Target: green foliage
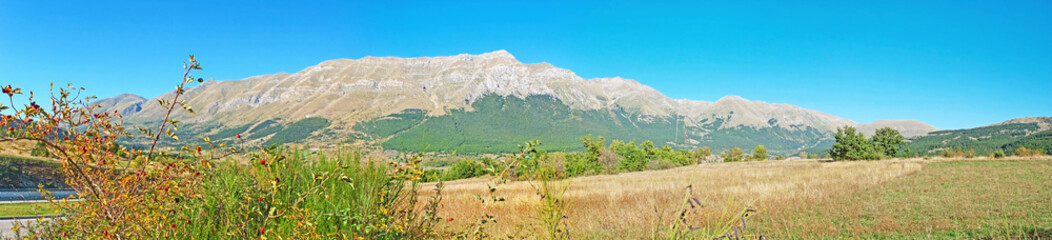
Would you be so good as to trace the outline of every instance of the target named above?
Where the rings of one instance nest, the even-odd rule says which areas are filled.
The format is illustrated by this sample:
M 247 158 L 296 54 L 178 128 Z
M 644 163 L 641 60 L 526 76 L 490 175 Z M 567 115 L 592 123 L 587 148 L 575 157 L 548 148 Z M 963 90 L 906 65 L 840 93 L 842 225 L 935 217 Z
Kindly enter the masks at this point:
M 865 136 L 860 132 L 856 132 L 855 128 L 848 126 L 842 128 L 838 128 L 836 133 L 833 135 L 836 141 L 829 153 L 834 160 L 877 160 L 882 158 L 882 151 L 871 141 L 865 138 Z
M 721 154 L 721 158 L 726 162 L 739 162 L 743 160 L 743 150 L 740 148 L 735 147 L 725 151 Z
M 670 142 L 676 135 L 674 119 L 658 119 L 652 122 L 637 121 L 638 116 L 620 110 L 608 111 L 591 110 L 587 111 L 574 110 L 550 96 L 530 96 L 524 99 L 489 95 L 475 101 L 472 105 L 473 111 L 466 111 L 462 109 L 451 109 L 448 114 L 436 117 L 429 117 L 412 127 L 396 134 L 383 144 L 384 148 L 407 151 L 455 151 L 468 154 L 479 153 L 500 153 L 515 149 L 520 143 L 530 140 L 539 140 L 544 142 L 547 150 L 562 151 L 580 150 L 582 146 L 574 139 L 589 134 L 597 134 L 620 139 L 638 138 L 649 139 L 659 142 Z
M 552 151 L 571 151 L 582 150 L 582 146 L 573 140 L 586 135 L 603 135 L 610 139 L 634 139 L 649 140 L 650 144 L 643 142 L 640 147 L 650 154 L 654 153 L 659 145 L 669 145 L 679 149 L 692 148 L 683 137 L 685 131 L 690 139 L 718 150 L 732 147 L 762 144 L 771 152 L 795 150 L 805 146 L 811 146 L 818 142 L 818 146 L 830 146 L 832 141 L 821 141 L 828 137 L 826 133 L 810 127 L 801 129 L 773 128 L 759 128 L 736 126 L 723 126 L 724 120 L 718 119 L 696 126 L 686 126 L 678 116 L 658 117 L 638 115 L 624 109 L 604 110 L 573 110 L 554 97 L 537 95 L 522 98 L 487 95 L 472 103 L 472 111 L 453 109 L 443 116 L 428 117 L 424 111 L 414 110 L 382 117 L 359 124 L 355 129 L 364 132 L 377 139 L 388 139 L 381 144 L 387 149 L 406 151 L 458 152 L 468 154 L 491 153 L 506 153 L 526 140 L 539 140 L 545 143 L 545 149 Z
M 282 130 L 283 126 L 275 120 L 266 120 L 249 130 L 251 134 L 248 138 L 253 139 L 258 139 L 263 138 L 270 135 Z
M 703 148 L 696 149 L 692 152 L 692 156 L 690 157 L 694 158 L 696 163 L 699 163 L 704 160 L 711 156 L 711 148 L 709 147 L 701 147 Z
M 297 121 L 275 133 L 264 145 L 280 144 L 296 142 L 307 138 L 311 136 L 313 132 L 326 128 L 331 124 L 329 120 L 318 117 L 310 117 L 312 118 L 307 118 Z
M 808 146 L 815 146 L 818 148 L 828 149 L 832 144 L 832 140 L 822 140 L 828 138 L 828 134 L 812 127 L 806 127 L 802 129 L 790 129 L 778 127 L 759 128 L 736 126 L 723 126 L 725 120 L 721 119 L 717 119 L 702 125 L 702 128 L 707 132 L 699 141 L 704 145 L 709 146 L 716 151 L 729 149 L 735 147 L 746 146 L 763 145 L 767 148 L 769 152 L 790 152 Z
M 232 138 L 239 134 L 244 133 L 248 130 L 248 128 L 252 126 L 252 124 L 246 124 L 237 127 L 224 129 L 215 134 L 210 137 L 213 139 L 223 139 Z
M 580 140 L 585 150 L 585 156 L 582 156 L 588 161 L 598 161 L 602 149 L 605 148 L 606 142 L 605 138 L 601 136 L 597 138 L 592 138 L 594 137 L 590 134 L 580 139 Z
M 1014 149 L 1018 149 L 1024 147 L 1028 149 L 1039 151 L 1045 154 L 1052 153 L 1052 130 L 1047 130 L 1045 131 L 1037 132 L 1021 138 L 1013 142 L 1004 145 L 1002 149 L 1006 151 L 1014 151 Z
M 603 165 L 598 160 L 598 155 L 594 158 L 589 158 L 587 154 L 581 153 L 571 153 L 565 155 L 565 162 L 563 168 L 567 175 L 570 177 L 602 173 L 604 169 Z
M 994 151 L 989 155 L 993 158 L 1002 158 L 1006 156 L 1004 151 L 999 149 Z
M 37 142 L 34 147 L 35 148 L 31 149 L 30 154 L 31 156 L 44 157 L 49 157 L 51 156 L 49 152 L 42 142 Z
M 753 156 L 753 160 L 760 161 L 766 161 L 767 159 L 767 152 L 766 148 L 762 145 L 757 145 L 753 151 L 752 158 Z
M 974 149 L 977 155 L 987 155 L 991 152 L 998 150 L 1009 152 L 1026 145 L 1028 149 L 1042 149 L 1046 151 L 1052 150 L 1052 130 L 1038 131 L 1040 127 L 1035 123 L 1010 123 L 969 129 L 936 131 L 924 136 L 912 138 L 905 147 L 915 153 L 929 156 L 939 154 L 941 149 Z
M 401 112 L 384 117 L 360 123 L 354 126 L 354 130 L 366 133 L 370 136 L 391 136 L 411 128 L 418 124 L 426 118 L 426 111 L 418 109 L 408 109 Z
M 904 137 L 896 130 L 889 127 L 885 127 L 883 128 L 877 129 L 874 136 L 872 136 L 872 140 L 877 148 L 881 149 L 884 156 L 897 156 L 900 148 L 904 143 Z
M 650 158 L 645 150 L 638 147 L 634 141 L 627 143 L 625 143 L 619 140 L 614 140 L 611 144 L 610 149 L 622 157 L 622 161 L 619 163 L 618 168 L 627 171 L 640 171 L 645 169 L 651 158 Z
M 446 173 L 443 180 L 452 180 L 470 178 L 485 175 L 487 174 L 485 167 L 481 164 L 473 160 L 467 159 L 462 159 L 452 166 Z

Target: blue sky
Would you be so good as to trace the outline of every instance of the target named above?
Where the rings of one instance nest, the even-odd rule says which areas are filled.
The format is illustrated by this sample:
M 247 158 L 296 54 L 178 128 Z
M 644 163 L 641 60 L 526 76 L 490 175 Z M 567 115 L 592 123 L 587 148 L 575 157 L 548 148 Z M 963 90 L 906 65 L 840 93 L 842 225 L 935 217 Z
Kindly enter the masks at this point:
M 548 62 L 587 78 L 620 76 L 637 80 L 675 98 L 714 101 L 725 95 L 738 95 L 748 99 L 791 104 L 863 122 L 885 119 L 915 119 L 946 129 L 975 127 L 1018 117 L 1052 115 L 1052 1 L 933 2 L 923 1 L 877 1 L 735 2 L 583 2 L 503 1 L 457 2 L 433 1 L 380 3 L 291 1 L 253 1 L 249 4 L 190 1 L 159 3 L 152 1 L 26 1 L 0 0 L 0 85 L 15 84 L 27 90 L 46 91 L 49 82 L 74 83 L 103 98 L 130 91 L 150 98 L 174 88 L 187 54 L 196 54 L 206 70 L 197 75 L 224 81 L 279 72 L 295 72 L 325 60 L 369 56 L 438 56 L 507 50 L 525 63 Z

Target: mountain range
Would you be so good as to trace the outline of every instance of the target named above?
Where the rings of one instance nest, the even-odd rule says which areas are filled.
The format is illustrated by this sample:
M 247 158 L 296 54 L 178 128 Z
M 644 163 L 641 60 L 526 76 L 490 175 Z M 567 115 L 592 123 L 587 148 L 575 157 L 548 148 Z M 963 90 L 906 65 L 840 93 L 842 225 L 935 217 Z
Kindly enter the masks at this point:
M 750 148 L 762 143 L 774 152 L 791 152 L 831 146 L 833 132 L 839 126 L 855 126 L 868 135 L 880 127 L 893 127 L 909 138 L 939 130 L 920 121 L 896 120 L 861 123 L 817 111 L 786 104 L 749 100 L 735 96 L 726 96 L 714 102 L 670 98 L 658 91 L 637 81 L 618 77 L 585 79 L 568 70 L 546 63 L 524 64 L 505 50 L 482 54 L 411 58 L 381 57 L 329 60 L 292 74 L 281 73 L 251 77 L 242 80 L 208 81 L 187 90 L 183 99 L 196 110 L 196 115 L 178 111 L 173 117 L 184 122 L 179 138 L 189 140 L 207 136 L 213 139 L 229 139 L 238 134 L 249 137 L 248 142 L 264 144 L 300 143 L 327 144 L 362 140 L 375 142 L 389 149 L 412 151 L 498 152 L 515 150 L 514 146 L 528 140 L 539 139 L 550 149 L 568 150 L 581 148 L 577 138 L 589 134 L 606 136 L 610 139 L 650 141 L 679 148 L 710 146 L 716 150 L 734 147 Z M 121 112 L 129 124 L 151 124 L 160 120 L 166 111 L 157 102 L 130 93 L 97 101 L 103 110 Z M 174 91 L 156 97 L 170 99 Z

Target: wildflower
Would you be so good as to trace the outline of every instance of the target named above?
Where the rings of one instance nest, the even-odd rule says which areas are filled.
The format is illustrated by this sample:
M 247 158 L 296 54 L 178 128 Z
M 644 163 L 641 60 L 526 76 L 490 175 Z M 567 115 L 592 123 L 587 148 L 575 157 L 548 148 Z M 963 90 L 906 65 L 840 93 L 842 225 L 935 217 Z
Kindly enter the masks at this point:
M 261 197 L 257 199 L 259 200 L 257 201 L 262 202 L 263 200 L 263 198 Z

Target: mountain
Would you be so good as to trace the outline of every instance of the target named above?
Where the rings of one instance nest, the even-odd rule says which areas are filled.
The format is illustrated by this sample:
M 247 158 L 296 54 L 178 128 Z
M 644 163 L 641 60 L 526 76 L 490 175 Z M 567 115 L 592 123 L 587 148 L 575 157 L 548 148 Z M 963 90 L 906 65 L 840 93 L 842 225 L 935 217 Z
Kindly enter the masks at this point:
M 540 139 L 551 149 L 579 148 L 576 138 L 588 134 L 604 135 L 619 139 L 649 140 L 684 148 L 710 146 L 719 149 L 735 146 L 746 148 L 765 143 L 770 150 L 787 152 L 830 144 L 831 134 L 838 126 L 860 126 L 851 120 L 791 105 L 751 101 L 735 96 L 728 96 L 712 102 L 668 98 L 658 91 L 636 81 L 619 77 L 584 79 L 569 71 L 545 63 L 523 64 L 504 50 L 484 54 L 410 58 L 382 57 L 330 60 L 292 74 L 282 73 L 252 77 L 234 81 L 209 81 L 187 90 L 183 99 L 197 111 L 196 115 L 178 112 L 173 116 L 187 124 L 181 129 L 182 139 L 209 136 L 214 139 L 229 138 L 236 134 L 255 137 L 249 140 L 260 143 L 282 143 L 297 140 L 287 137 L 291 134 L 304 136 L 306 142 L 331 143 L 364 139 L 380 142 L 389 148 L 416 151 L 464 150 L 472 152 L 513 151 L 514 145 L 530 139 Z M 127 121 L 134 124 L 154 123 L 162 118 L 165 110 L 156 104 L 142 104 L 142 98 L 122 96 L 99 101 L 119 111 L 128 111 Z M 897 126 L 912 133 L 932 130 L 925 124 L 905 124 L 877 122 L 866 126 Z M 295 133 L 287 128 L 307 119 L 313 123 L 297 126 L 310 126 L 308 134 Z M 173 92 L 158 97 L 171 99 Z
M 897 130 L 906 138 L 910 138 L 924 135 L 930 132 L 937 131 L 939 129 L 922 122 L 913 120 L 879 120 L 871 123 L 861 124 L 857 126 L 858 131 L 867 136 L 873 136 L 877 129 L 887 127 Z
M 985 155 L 996 150 L 1003 150 L 1007 152 L 1013 152 L 1016 148 L 1025 146 L 1029 149 L 1040 149 L 1047 153 L 1052 153 L 1052 117 L 1026 117 L 970 129 L 933 131 L 924 136 L 909 139 L 906 148 L 912 152 L 924 155 L 934 155 L 941 151 L 955 149 L 966 151 L 974 149 L 978 155 Z
M 102 109 L 109 111 L 113 111 L 115 110 L 122 115 L 130 115 L 141 111 L 143 103 L 148 100 L 135 94 L 122 94 L 117 96 L 100 100 L 95 102 Z

